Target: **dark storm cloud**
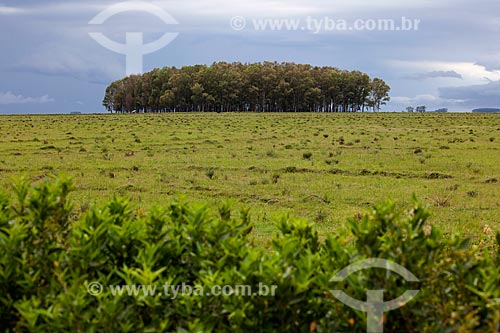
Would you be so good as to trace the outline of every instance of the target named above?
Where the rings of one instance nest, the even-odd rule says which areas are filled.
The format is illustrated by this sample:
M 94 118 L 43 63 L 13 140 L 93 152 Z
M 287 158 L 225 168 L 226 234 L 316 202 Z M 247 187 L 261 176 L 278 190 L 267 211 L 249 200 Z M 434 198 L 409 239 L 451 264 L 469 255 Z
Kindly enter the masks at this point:
M 500 27 L 498 16 L 500 2 L 489 0 L 470 1 L 466 0 L 374 0 L 312 0 L 308 1 L 294 0 L 236 0 L 229 2 L 225 0 L 169 0 L 161 2 L 163 7 L 181 23 L 173 31 L 181 33 L 175 42 L 164 49 L 145 58 L 145 71 L 156 67 L 189 65 L 219 61 L 291 61 L 316 65 L 327 65 L 350 70 L 361 70 L 386 80 L 392 87 L 392 96 L 401 96 L 389 104 L 385 110 L 399 110 L 406 105 L 401 103 L 421 95 L 430 103 L 440 103 L 438 87 L 447 79 L 446 85 L 461 84 L 471 86 L 479 81 L 470 81 L 471 75 L 467 69 L 444 67 L 425 68 L 408 66 L 402 69 L 390 64 L 389 60 L 484 64 L 489 69 L 500 68 L 500 47 L 496 44 Z M 92 111 L 101 110 L 102 93 L 107 83 L 124 75 L 124 57 L 101 47 L 88 37 L 90 19 L 106 7 L 126 0 L 68 0 L 0 0 L 0 44 L 5 46 L 0 53 L 0 92 L 10 92 L 16 96 L 50 96 L 56 102 L 44 104 L 59 112 L 68 112 L 62 100 L 79 101 L 86 94 L 85 104 L 91 106 Z M 370 19 L 391 18 L 397 20 L 403 17 L 421 19 L 420 30 L 408 32 L 325 32 L 316 35 L 299 31 L 257 32 L 251 30 L 251 19 L 267 17 L 278 18 L 306 17 L 310 15 L 320 20 L 327 16 L 333 19 Z M 116 41 L 124 42 L 124 29 L 119 18 L 125 19 L 127 30 L 135 21 L 138 31 L 147 32 L 146 25 L 156 31 L 153 20 L 145 16 L 128 13 L 119 15 L 101 27 L 94 27 Z M 248 25 L 246 31 L 232 31 L 229 25 L 231 16 L 246 16 Z M 471 91 L 454 91 L 460 88 L 442 88 L 442 95 L 470 95 Z M 29 104 L 23 104 L 27 113 L 39 109 Z M 471 101 L 481 102 L 478 107 L 484 105 L 479 97 L 469 96 Z M 495 97 L 487 96 L 488 101 L 493 101 Z
M 500 107 L 500 81 L 494 81 L 486 84 L 457 87 L 447 87 L 439 89 L 440 97 L 444 99 L 463 100 L 462 104 L 465 106 L 474 107 Z

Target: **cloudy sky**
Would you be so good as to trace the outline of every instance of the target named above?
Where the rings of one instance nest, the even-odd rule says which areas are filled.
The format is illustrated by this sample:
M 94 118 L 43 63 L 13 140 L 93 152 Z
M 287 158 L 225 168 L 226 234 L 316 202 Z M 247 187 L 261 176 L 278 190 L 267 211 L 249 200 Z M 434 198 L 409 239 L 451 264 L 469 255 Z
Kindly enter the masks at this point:
M 178 33 L 177 37 L 165 47 L 144 57 L 144 72 L 162 66 L 178 66 L 225 61 L 255 62 L 264 61 L 285 61 L 333 66 L 343 69 L 363 71 L 386 80 L 392 88 L 391 100 L 384 111 L 399 111 L 410 105 L 426 105 L 430 109 L 446 107 L 453 111 L 465 111 L 480 107 L 500 107 L 500 0 L 349 0 L 306 0 L 245 1 L 241 0 L 173 0 L 157 2 L 143 0 L 144 8 L 156 7 L 158 15 L 134 10 L 116 13 L 101 24 L 88 24 L 94 17 L 107 8 L 137 9 L 137 4 L 124 4 L 119 1 L 54 1 L 35 0 L 15 1 L 0 0 L 0 113 L 41 113 L 104 112 L 101 102 L 106 85 L 126 75 L 126 57 L 105 48 L 92 39 L 89 33 L 100 33 L 118 43 L 126 43 L 126 32 L 143 32 L 144 43 L 154 42 L 166 33 Z M 418 30 L 373 31 L 343 28 L 343 23 L 350 27 L 358 20 L 393 19 L 398 27 L 403 17 L 410 20 L 419 20 Z M 257 25 L 267 19 L 301 23 L 295 29 L 258 29 Z M 324 22 L 336 22 L 337 29 L 327 26 Z M 158 13 L 166 13 L 170 24 Z M 307 22 L 315 22 L 312 30 Z

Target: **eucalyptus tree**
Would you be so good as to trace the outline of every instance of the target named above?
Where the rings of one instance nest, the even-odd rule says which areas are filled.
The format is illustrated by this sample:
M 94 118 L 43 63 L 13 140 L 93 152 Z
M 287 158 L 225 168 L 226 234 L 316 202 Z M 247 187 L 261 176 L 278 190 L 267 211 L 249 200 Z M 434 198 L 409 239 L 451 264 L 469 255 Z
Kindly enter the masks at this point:
M 359 71 L 345 71 L 332 67 L 321 67 L 304 64 L 269 62 L 250 64 L 220 62 L 209 65 L 185 66 L 181 68 L 171 67 L 156 69 L 141 75 L 133 75 L 111 83 L 106 89 L 103 104 L 108 112 L 131 112 L 135 111 L 150 112 L 226 112 L 230 111 L 283 112 L 359 112 L 370 108 L 374 111 L 379 111 L 389 100 L 390 87 L 381 79 L 377 78 L 372 79 L 366 74 Z

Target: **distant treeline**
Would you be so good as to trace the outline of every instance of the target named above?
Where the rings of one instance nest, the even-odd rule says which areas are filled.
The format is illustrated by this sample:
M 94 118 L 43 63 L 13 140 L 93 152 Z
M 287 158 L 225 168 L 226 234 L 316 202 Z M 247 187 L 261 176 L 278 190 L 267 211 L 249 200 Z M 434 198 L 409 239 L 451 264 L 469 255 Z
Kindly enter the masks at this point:
M 354 112 L 371 110 L 376 111 L 389 100 L 390 87 L 382 80 L 377 78 L 371 79 L 367 74 L 357 71 L 345 71 L 330 67 L 317 67 L 302 64 L 269 62 L 250 64 L 218 62 L 208 66 L 204 65 L 188 66 L 180 68 L 168 67 L 151 71 L 142 75 L 133 75 L 112 83 L 106 90 L 103 104 L 109 112 L 225 112 L 229 111 L 282 112 Z
M 500 109 L 496 108 L 478 108 L 480 109 L 475 109 L 471 112 L 476 113 L 500 113 Z

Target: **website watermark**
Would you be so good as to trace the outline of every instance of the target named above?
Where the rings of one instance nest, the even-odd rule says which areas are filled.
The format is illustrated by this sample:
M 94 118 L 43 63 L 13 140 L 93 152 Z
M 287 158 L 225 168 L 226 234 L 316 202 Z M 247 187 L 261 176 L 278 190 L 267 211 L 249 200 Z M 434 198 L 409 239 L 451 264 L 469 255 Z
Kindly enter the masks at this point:
M 248 297 L 274 297 L 278 288 L 276 285 L 267 285 L 260 282 L 257 286 L 243 285 L 217 285 L 209 287 L 201 286 L 195 286 L 184 283 L 176 285 L 165 284 L 161 285 L 113 285 L 105 286 L 98 282 L 93 282 L 86 284 L 87 292 L 92 296 L 98 296 L 108 292 L 115 297 L 121 297 L 125 296 L 134 297 L 165 297 L 174 300 L 182 296 L 185 297 L 231 297 L 235 296 Z
M 384 290 L 367 290 L 367 298 L 366 302 L 354 299 L 341 290 L 331 290 L 332 295 L 340 301 L 353 309 L 367 313 L 367 333 L 381 333 L 385 330 L 383 329 L 384 319 L 384 313 L 403 307 L 415 297 L 419 292 L 419 290 L 408 290 L 396 299 L 389 301 L 384 301 Z M 345 280 L 352 274 L 365 269 L 373 269 L 378 268 L 393 272 L 403 277 L 405 281 L 414 282 L 419 282 L 418 278 L 406 268 L 394 262 L 382 259 L 373 258 L 356 262 L 345 268 L 336 274 L 330 281 L 333 282 L 340 282 Z
M 303 18 L 254 18 L 250 19 L 243 16 L 235 16 L 230 19 L 230 27 L 235 31 L 251 30 L 259 32 L 270 31 L 276 31 L 307 32 L 317 34 L 329 32 L 354 31 L 399 31 L 403 32 L 416 31 L 420 30 L 421 20 L 416 18 L 409 18 L 404 16 L 396 19 L 392 18 L 366 19 L 337 19 L 326 16 L 321 18 L 310 16 Z
M 89 295 L 96 297 L 103 295 L 110 295 L 114 297 L 162 297 L 175 300 L 181 297 L 276 297 L 278 286 L 261 283 L 255 286 L 249 285 L 215 285 L 210 287 L 183 283 L 175 285 L 168 284 L 158 285 L 104 285 L 99 282 L 89 282 L 85 286 Z M 341 290 L 330 290 L 331 294 L 339 301 L 349 307 L 367 314 L 367 333 L 384 333 L 384 313 L 403 307 L 416 297 L 420 290 L 405 291 L 401 296 L 389 301 L 384 301 L 384 290 L 367 290 L 366 301 L 355 299 Z M 418 278 L 406 268 L 394 262 L 385 259 L 371 258 L 354 263 L 340 270 L 329 282 L 341 282 L 347 279 L 351 275 L 363 270 L 374 269 L 381 269 L 398 274 L 407 282 L 419 282 Z
M 122 44 L 110 39 L 100 32 L 90 32 L 89 34 L 92 39 L 105 48 L 116 53 L 122 54 L 126 56 L 126 75 L 143 74 L 143 59 L 145 55 L 159 51 L 176 39 L 179 33 L 165 32 L 158 40 L 148 43 L 144 43 L 144 32 L 125 32 L 126 43 Z M 114 16 L 126 12 L 144 12 L 159 18 L 165 25 L 178 24 L 177 20 L 164 9 L 157 4 L 141 1 L 128 1 L 114 4 L 106 8 L 90 20 L 88 24 L 92 26 L 101 25 Z

